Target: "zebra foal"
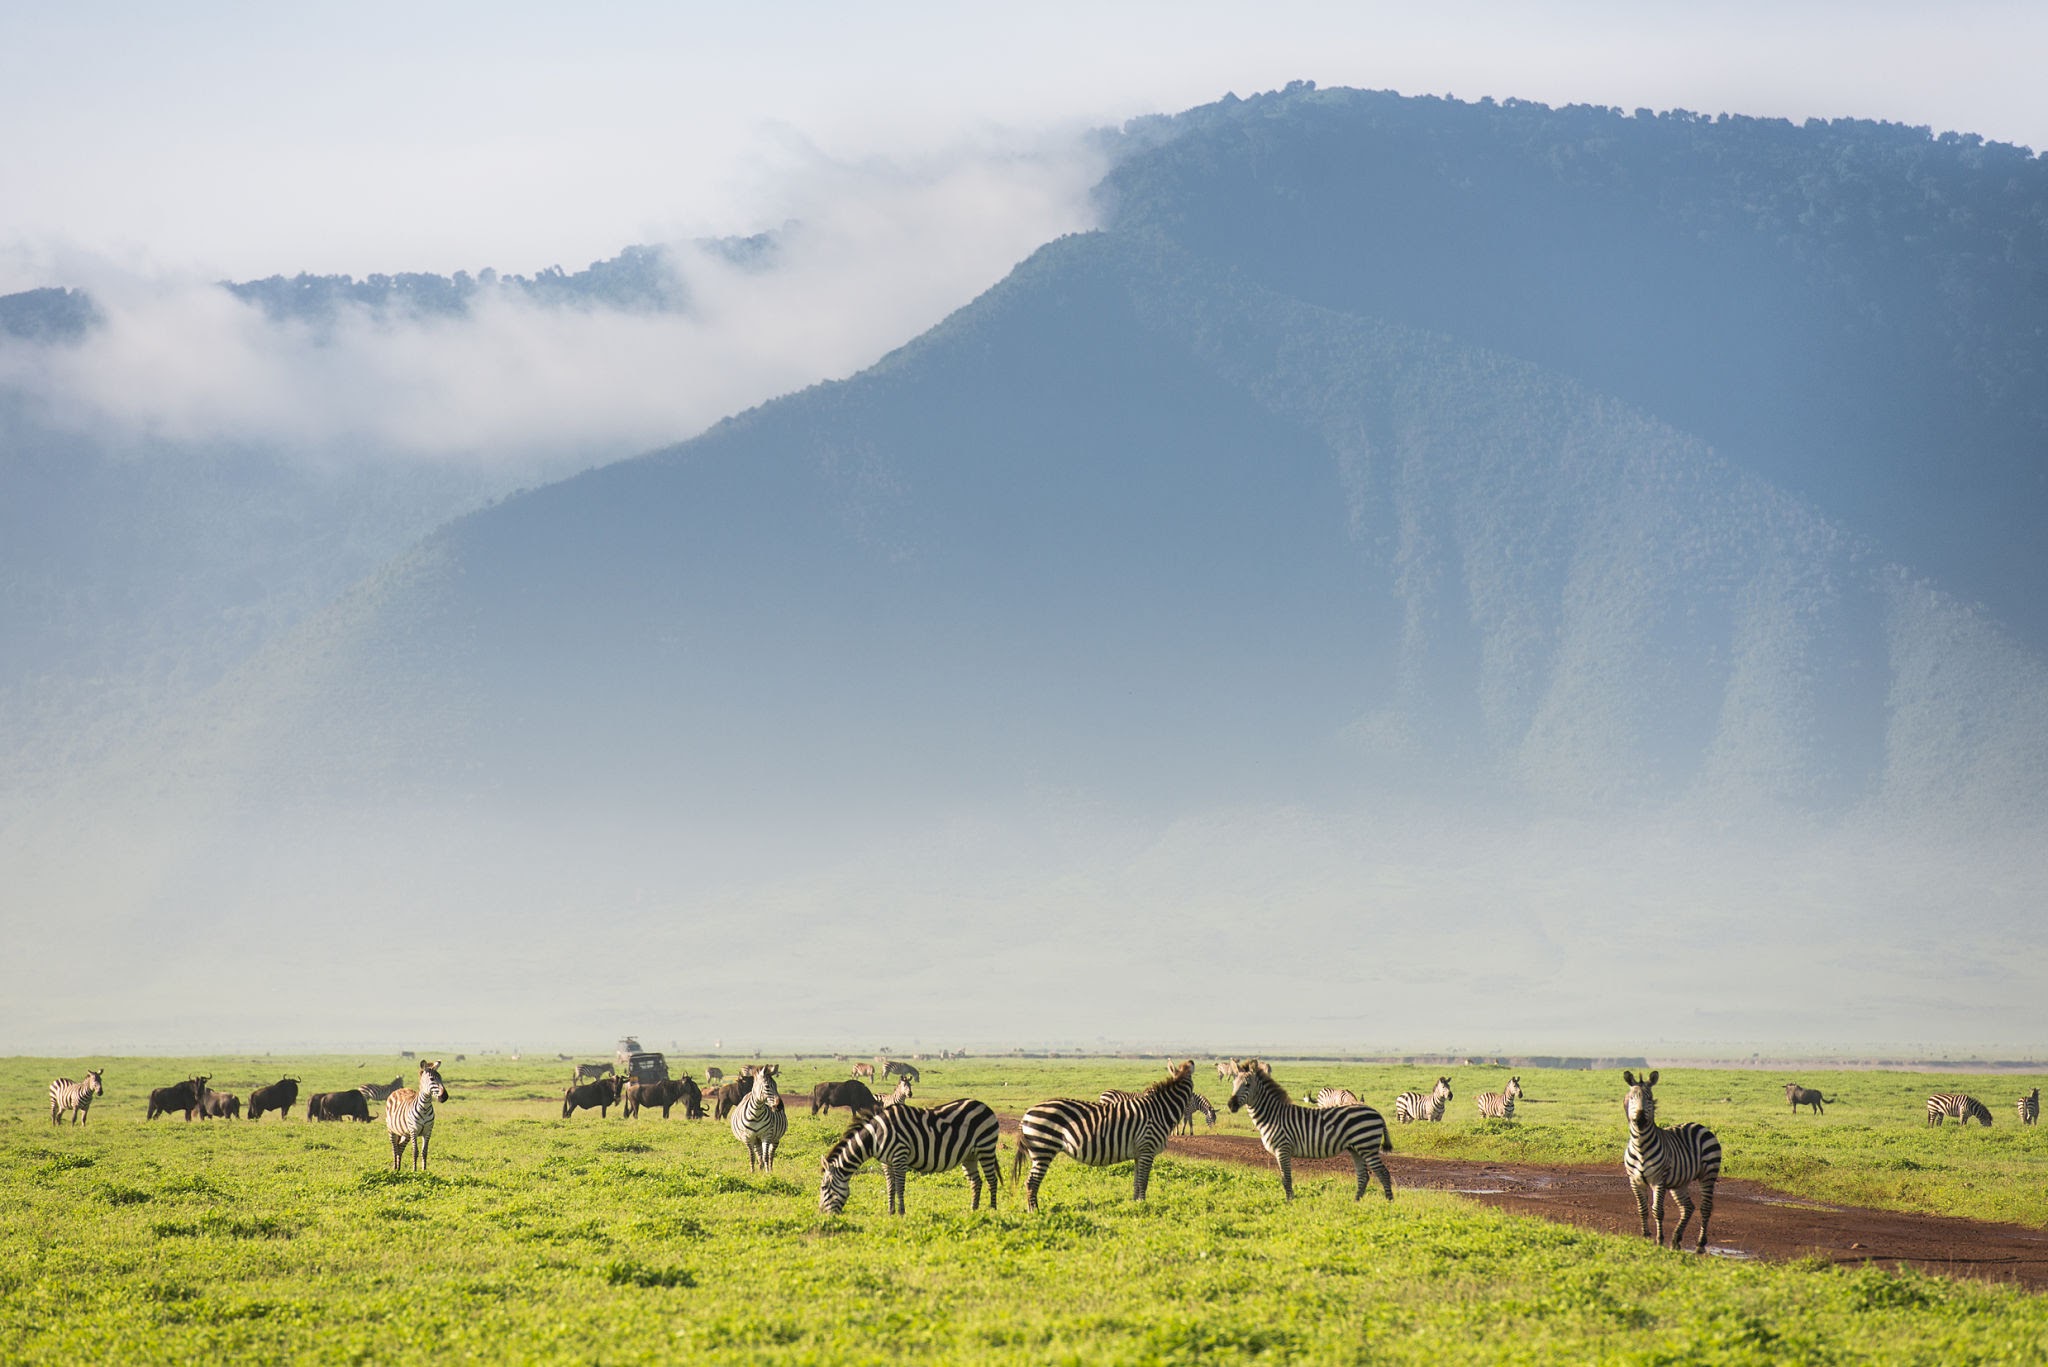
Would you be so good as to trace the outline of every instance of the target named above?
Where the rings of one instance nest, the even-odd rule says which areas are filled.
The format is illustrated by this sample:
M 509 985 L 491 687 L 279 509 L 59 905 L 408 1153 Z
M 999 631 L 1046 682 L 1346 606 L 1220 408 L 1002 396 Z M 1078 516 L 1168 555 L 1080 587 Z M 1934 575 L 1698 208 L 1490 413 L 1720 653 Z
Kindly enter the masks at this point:
M 998 1123 L 993 1111 L 979 1100 L 961 1099 L 928 1109 L 901 1103 L 855 1124 L 826 1153 L 821 1164 L 819 1210 L 828 1216 L 842 1212 L 848 1200 L 851 1176 L 870 1159 L 881 1163 L 887 1180 L 890 1214 L 905 1214 L 905 1179 L 908 1172 L 931 1174 L 962 1167 L 972 1186 L 972 1209 L 979 1209 L 984 1178 L 988 1184 L 990 1210 L 996 1210 L 1001 1171 L 997 1156 Z
M 1396 1100 L 1396 1118 L 1402 1123 L 1425 1121 L 1434 1123 L 1442 1120 L 1446 1104 L 1454 1097 L 1448 1077 L 1440 1077 L 1429 1094 L 1412 1091 L 1400 1094 Z
M 1672 1236 L 1671 1248 L 1679 1248 L 1695 1207 L 1689 1192 L 1695 1181 L 1700 1189 L 1697 1253 L 1705 1253 L 1715 1186 L 1718 1180 L 1722 1156 L 1718 1139 L 1708 1127 L 1690 1122 L 1668 1128 L 1658 1126 L 1655 1119 L 1656 1104 L 1653 1090 L 1660 1073 L 1654 1070 L 1639 1081 L 1630 1070 L 1623 1074 L 1628 1087 L 1624 1104 L 1630 1132 L 1623 1163 L 1637 1204 L 1642 1234 L 1650 1236 L 1650 1209 L 1654 1195 L 1657 1243 L 1664 1245 L 1665 1193 L 1673 1195 L 1682 1215 Z
M 1134 1164 L 1134 1200 L 1146 1199 L 1152 1165 L 1186 1112 L 1192 1096 L 1192 1059 L 1173 1068 L 1168 1077 L 1138 1094 L 1107 1093 L 1097 1102 L 1057 1097 L 1029 1108 L 1021 1119 L 1012 1169 L 1013 1185 L 1028 1162 L 1031 1171 L 1026 1186 L 1027 1209 L 1036 1211 L 1038 1190 L 1050 1165 L 1063 1152 L 1086 1166 L 1102 1167 L 1129 1160 Z
M 75 1081 L 69 1078 L 58 1078 L 50 1084 L 51 1123 L 60 1123 L 60 1114 L 66 1110 L 72 1111 L 72 1124 L 82 1124 L 86 1122 L 93 1098 L 103 1093 L 102 1076 L 104 1069 L 88 1071 L 83 1080 Z
M 1523 1095 L 1518 1076 L 1513 1076 L 1503 1091 L 1482 1093 L 1475 1100 L 1480 1117 L 1509 1120 L 1514 1119 L 1514 1101 Z
M 730 1123 L 732 1135 L 747 1147 L 751 1170 L 772 1174 L 776 1150 L 788 1129 L 787 1113 L 777 1086 L 778 1065 L 771 1064 L 756 1069 L 752 1074 L 752 1089 L 732 1108 Z
M 385 1099 L 384 1118 L 392 1145 L 393 1173 L 401 1172 L 401 1159 L 409 1140 L 412 1146 L 414 1170 L 426 1170 L 430 1142 L 435 1120 L 434 1102 L 447 1100 L 447 1090 L 438 1071 L 439 1061 L 423 1061 L 419 1065 L 418 1088 L 401 1088 L 390 1093 Z
M 1271 1076 L 1270 1067 L 1256 1058 L 1237 1062 L 1228 1106 L 1233 1112 L 1248 1106 L 1264 1147 L 1275 1156 L 1281 1171 L 1284 1194 L 1288 1200 L 1293 1196 L 1291 1164 L 1295 1158 L 1314 1159 L 1350 1155 L 1358 1178 L 1354 1201 L 1366 1194 L 1373 1176 L 1378 1176 L 1389 1202 L 1394 1198 L 1391 1176 L 1380 1154 L 1391 1149 L 1384 1118 L 1368 1105 L 1306 1107 L 1294 1104 Z
M 2028 1095 L 2018 1098 L 2015 1104 L 2019 1123 L 2024 1126 L 2033 1126 L 2038 1122 L 2040 1111 L 2039 1087 L 2037 1086 Z
M 1968 1094 L 1938 1093 L 1929 1097 L 1926 1108 L 1927 1124 L 1937 1126 L 1944 1124 L 1947 1118 L 1954 1117 L 1965 1129 L 1970 1119 L 1976 1119 L 1986 1128 L 1992 1124 L 1992 1117 L 1988 1107 Z

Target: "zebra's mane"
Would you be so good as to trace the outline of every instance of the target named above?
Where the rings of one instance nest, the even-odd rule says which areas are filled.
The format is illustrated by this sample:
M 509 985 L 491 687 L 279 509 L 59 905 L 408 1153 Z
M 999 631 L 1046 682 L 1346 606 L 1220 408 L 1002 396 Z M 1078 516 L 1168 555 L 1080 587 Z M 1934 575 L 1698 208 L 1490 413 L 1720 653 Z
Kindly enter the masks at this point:
M 828 1149 L 822 1161 L 827 1165 L 832 1165 L 856 1136 L 864 1129 L 873 1117 L 868 1120 L 855 1119 L 850 1123 L 845 1131 Z
M 1193 1066 L 1192 1060 L 1188 1060 L 1170 1070 L 1168 1076 L 1149 1085 L 1139 1096 L 1141 1100 L 1150 1098 L 1177 1084 L 1191 1081 Z

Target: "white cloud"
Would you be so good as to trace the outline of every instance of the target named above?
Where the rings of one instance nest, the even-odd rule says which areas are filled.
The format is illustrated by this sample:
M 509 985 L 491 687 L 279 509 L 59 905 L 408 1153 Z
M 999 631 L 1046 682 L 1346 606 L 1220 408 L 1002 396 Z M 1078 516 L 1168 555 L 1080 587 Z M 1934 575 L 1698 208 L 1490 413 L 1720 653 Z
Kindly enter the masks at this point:
M 782 224 L 772 267 L 753 270 L 683 242 L 667 250 L 693 301 L 688 314 L 657 314 L 542 306 L 511 290 L 485 293 L 465 316 L 396 315 L 349 307 L 330 325 L 275 320 L 208 281 L 72 257 L 69 279 L 91 291 L 106 318 L 80 345 L 0 344 L 0 384 L 33 395 L 48 420 L 121 443 L 138 439 L 251 444 L 330 459 L 389 455 L 581 466 L 684 438 L 726 415 L 811 382 L 851 374 L 963 305 L 1046 239 L 1090 225 L 1087 191 L 1102 171 L 1099 157 L 1080 136 L 1016 143 L 994 138 L 911 162 L 834 160 L 798 143 L 774 182 L 758 187 L 760 210 L 734 232 Z

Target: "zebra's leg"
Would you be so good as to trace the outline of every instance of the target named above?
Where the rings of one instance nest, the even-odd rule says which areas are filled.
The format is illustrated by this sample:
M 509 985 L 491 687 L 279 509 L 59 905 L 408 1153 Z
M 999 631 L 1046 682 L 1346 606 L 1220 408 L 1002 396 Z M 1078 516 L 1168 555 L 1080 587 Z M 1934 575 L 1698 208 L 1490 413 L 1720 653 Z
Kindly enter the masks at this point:
M 1675 1250 L 1683 1246 L 1685 1231 L 1694 1214 L 1694 1203 L 1691 1196 L 1691 1183 L 1685 1183 L 1672 1188 L 1672 1194 L 1680 1213 L 1680 1217 L 1671 1239 L 1671 1247 Z
M 1000 1180 L 1000 1164 L 993 1148 L 983 1157 L 983 1170 L 988 1192 L 989 1209 L 992 1213 L 997 1209 Z
M 1655 1210 L 1656 1239 L 1659 1246 L 1663 1247 L 1666 1224 L 1666 1197 L 1669 1189 L 1661 1183 L 1653 1186 L 1652 1197 Z
M 1146 1199 L 1151 1169 L 1155 1155 L 1153 1151 L 1142 1150 L 1134 1156 L 1134 1199 L 1141 1201 Z
M 401 1159 L 406 1143 L 406 1137 L 399 1134 L 391 1134 L 391 1140 L 393 1149 L 392 1160 L 392 1169 L 395 1175 L 402 1171 Z
M 982 1183 L 980 1170 L 973 1155 L 969 1155 L 963 1164 L 963 1170 L 969 1181 L 972 1195 L 971 1210 L 978 1210 L 980 1206 Z
M 1361 1199 L 1370 1187 L 1371 1175 L 1364 1149 L 1352 1150 L 1356 1179 L 1355 1202 Z
M 1043 1180 L 1053 1160 L 1049 1154 L 1033 1154 L 1026 1186 L 1027 1210 L 1034 1212 L 1038 1210 L 1038 1194 Z
M 1281 1171 L 1284 1197 L 1290 1201 L 1293 1196 L 1293 1188 L 1291 1172 L 1291 1153 L 1284 1148 L 1275 1156 Z
M 1394 1199 L 1394 1191 L 1390 1172 L 1381 1153 L 1376 1151 L 1368 1154 L 1367 1162 L 1377 1174 L 1384 1190 L 1386 1200 L 1391 1203 Z
M 1700 1183 L 1701 1192 L 1699 1204 L 1700 1224 L 1696 1251 L 1702 1254 L 1706 1251 L 1708 1239 L 1708 1227 L 1712 1212 L 1715 1185 L 1717 1181 L 1717 1175 L 1706 1175 L 1701 1178 Z
M 1630 1182 L 1637 1206 L 1642 1236 L 1648 1237 L 1650 1233 L 1649 1202 L 1649 1190 L 1648 1183 L 1640 1177 L 1631 1177 Z

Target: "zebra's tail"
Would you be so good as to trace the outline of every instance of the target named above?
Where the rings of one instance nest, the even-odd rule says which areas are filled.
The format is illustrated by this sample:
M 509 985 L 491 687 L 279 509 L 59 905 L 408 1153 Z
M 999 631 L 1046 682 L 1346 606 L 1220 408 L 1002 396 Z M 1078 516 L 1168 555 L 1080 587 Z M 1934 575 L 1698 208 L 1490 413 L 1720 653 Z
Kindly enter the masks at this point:
M 1026 1147 L 1021 1128 L 1014 1146 L 1010 1180 L 1013 1187 L 1020 1181 L 1026 1162 Z
M 1391 1132 L 1383 1130 L 1381 1152 L 1390 1152 L 1394 1151 L 1394 1147 L 1391 1141 Z

